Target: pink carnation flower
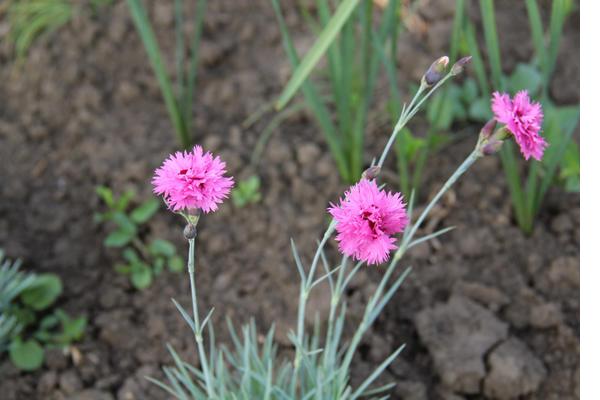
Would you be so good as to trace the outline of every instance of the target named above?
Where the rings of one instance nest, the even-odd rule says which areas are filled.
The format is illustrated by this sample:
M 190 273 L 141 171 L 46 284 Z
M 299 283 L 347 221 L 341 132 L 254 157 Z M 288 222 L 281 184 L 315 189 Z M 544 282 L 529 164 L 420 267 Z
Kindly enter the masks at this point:
M 200 209 L 206 213 L 215 211 L 220 203 L 227 197 L 233 185 L 233 178 L 224 176 L 226 164 L 217 156 L 215 158 L 211 152 L 203 152 L 202 146 L 194 146 L 192 151 L 177 152 L 164 161 L 161 167 L 156 170 L 152 182 L 155 194 L 162 195 L 169 206 L 173 211 Z
M 527 160 L 531 157 L 540 161 L 548 144 L 545 140 L 539 133 L 543 119 L 543 113 L 541 105 L 536 102 L 531 102 L 527 91 L 519 91 L 511 101 L 509 94 L 494 92 L 491 106 L 495 116 L 496 120 L 506 125 L 509 131 L 513 134 L 523 156 Z
M 340 205 L 332 205 L 328 210 L 337 223 L 336 229 L 338 233 L 336 239 L 339 243 L 339 248 L 342 253 L 355 259 L 367 262 L 367 264 L 379 264 L 388 260 L 390 251 L 398 247 L 394 244 L 397 240 L 392 236 L 403 231 L 408 221 L 402 197 L 400 193 L 391 194 L 379 189 L 374 180 L 362 179 L 345 193 L 345 198 L 340 200 Z

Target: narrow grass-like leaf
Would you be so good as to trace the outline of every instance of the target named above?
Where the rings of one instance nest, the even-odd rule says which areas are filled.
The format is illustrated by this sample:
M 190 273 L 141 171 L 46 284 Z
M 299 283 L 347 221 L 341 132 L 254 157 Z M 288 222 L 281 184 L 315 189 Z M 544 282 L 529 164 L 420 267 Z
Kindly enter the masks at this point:
M 430 240 L 446 233 L 451 231 L 455 229 L 455 228 L 456 227 L 452 226 L 450 227 L 444 228 L 433 233 L 417 239 L 413 240 L 407 247 L 407 249 L 408 249 L 415 246 L 419 244 Z
M 537 0 L 526 0 L 525 3 L 527 10 L 532 37 L 537 59 L 537 65 L 544 65 L 546 58 L 546 47 L 544 41 L 544 34 L 543 27 Z
M 488 53 L 492 75 L 492 79 L 497 90 L 503 90 L 502 83 L 502 67 L 496 25 L 493 0 L 480 0 L 480 5 L 484 31 L 484 36 Z
M 186 95 L 186 99 L 184 103 L 184 112 L 185 120 L 191 123 L 194 97 L 196 88 L 196 79 L 199 66 L 200 56 L 200 44 L 202 33 L 206 1 L 207 0 L 196 0 L 195 19 L 195 26 L 192 40 L 191 55 L 191 59 L 187 76 Z M 191 129 L 191 125 L 187 128 Z
M 344 179 L 348 180 L 349 176 L 349 168 L 344 157 L 341 144 L 332 120 L 326 107 L 323 99 L 318 93 L 308 79 L 301 86 L 303 94 L 307 102 L 314 114 L 316 120 L 324 135 L 341 175 Z M 275 11 L 279 27 L 281 31 L 285 49 L 289 60 L 295 69 L 299 64 L 299 59 L 292 40 L 284 20 L 278 0 L 272 0 L 272 4 Z
M 141 0 L 126 0 L 131 12 L 134 23 L 140 35 L 161 90 L 171 121 L 182 145 L 186 147 L 190 145 L 190 137 L 184 126 L 182 116 L 178 107 L 174 92 L 163 61 L 155 35 Z
M 182 316 L 186 322 L 190 327 L 192 331 L 196 328 L 194 328 L 194 323 L 192 319 L 189 315 L 184 309 L 175 299 L 171 299 Z
M 523 190 L 521 186 L 521 181 L 517 166 L 517 164 L 511 142 L 505 142 L 500 154 L 511 196 L 511 200 L 513 204 L 513 207 L 517 221 L 521 227 L 525 227 L 526 223 L 526 216 L 525 214 L 526 204 Z
M 465 29 L 464 33 L 467 46 L 468 52 L 472 57 L 472 65 L 481 91 L 483 95 L 488 95 L 491 93 L 484 62 L 479 49 L 477 41 L 476 32 L 473 24 L 469 20 L 465 25 Z
M 321 57 L 330 45 L 348 18 L 351 16 L 352 12 L 358 4 L 360 0 L 342 0 L 336 11 L 321 34 L 295 71 L 276 104 L 276 109 L 282 109 L 294 95 L 302 85 Z
M 404 348 L 406 346 L 403 344 L 383 362 L 378 366 L 376 370 L 372 372 L 370 376 L 362 383 L 354 393 L 351 399 L 354 400 L 362 396 L 365 391 L 372 383 L 397 357 Z

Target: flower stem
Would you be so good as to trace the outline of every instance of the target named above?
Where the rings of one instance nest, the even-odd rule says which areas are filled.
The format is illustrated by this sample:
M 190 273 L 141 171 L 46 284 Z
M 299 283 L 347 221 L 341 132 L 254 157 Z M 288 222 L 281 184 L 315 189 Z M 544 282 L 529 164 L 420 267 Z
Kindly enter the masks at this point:
M 478 144 L 472 152 L 455 171 L 448 179 L 434 197 L 421 214 L 414 225 L 409 230 L 402 242 L 400 249 L 395 254 L 394 258 L 400 258 L 407 249 L 410 242 L 418 229 L 429 213 L 439 200 L 457 180 L 460 176 L 464 174 L 482 154 L 479 148 L 479 141 Z
M 200 324 L 197 300 L 195 282 L 195 268 L 194 261 L 195 239 L 188 239 L 189 246 L 188 255 L 188 269 L 193 309 L 194 329 L 194 335 L 196 342 L 201 366 L 204 373 L 204 377 L 209 398 L 214 398 L 215 396 L 212 381 L 211 372 L 209 369 L 206 354 L 204 348 L 202 334 L 200 328 Z
M 378 167 L 382 168 L 386 158 L 398 134 L 416 113 L 424 102 L 442 85 L 454 75 L 448 73 L 423 96 L 418 103 L 416 102 L 426 89 L 426 85 L 422 82 L 417 92 L 406 109 L 402 112 L 382 153 L 377 164 Z

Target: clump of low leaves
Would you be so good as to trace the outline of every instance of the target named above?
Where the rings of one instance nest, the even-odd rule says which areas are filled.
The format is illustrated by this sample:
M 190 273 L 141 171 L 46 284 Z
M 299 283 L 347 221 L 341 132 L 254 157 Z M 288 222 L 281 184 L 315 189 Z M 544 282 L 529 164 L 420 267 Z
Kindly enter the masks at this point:
M 232 192 L 232 199 L 235 206 L 239 208 L 243 207 L 249 204 L 257 203 L 261 200 L 260 185 L 260 178 L 256 175 L 251 175 L 248 179 L 239 181 L 237 185 Z
M 117 272 L 129 276 L 131 282 L 134 287 L 141 290 L 151 285 L 155 277 L 159 276 L 165 269 L 175 272 L 181 272 L 184 267 L 184 260 L 177 255 L 175 246 L 167 240 L 150 237 L 148 228 L 146 224 L 160 207 L 160 202 L 153 198 L 141 203 L 137 206 L 132 206 L 135 195 L 131 190 L 119 196 L 115 195 L 111 189 L 100 185 L 95 190 L 107 207 L 107 211 L 94 215 L 97 222 L 110 224 L 113 229 L 104 240 L 104 245 L 108 248 L 122 249 L 122 261 L 115 265 Z
M 65 312 L 59 308 L 52 307 L 62 292 L 62 282 L 57 275 L 48 273 L 44 274 L 36 274 L 20 272 L 20 261 L 4 260 L 4 252 L 0 250 L 0 352 L 8 352 L 11 361 L 20 369 L 30 371 L 38 369 L 43 363 L 46 348 L 66 348 L 72 343 L 82 338 L 87 322 L 85 317 L 72 318 Z

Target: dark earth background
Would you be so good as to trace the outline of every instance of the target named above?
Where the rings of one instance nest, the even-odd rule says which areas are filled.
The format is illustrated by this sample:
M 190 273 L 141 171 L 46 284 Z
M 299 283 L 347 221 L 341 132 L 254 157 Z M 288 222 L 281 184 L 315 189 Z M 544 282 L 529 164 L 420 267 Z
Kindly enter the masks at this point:
M 150 65 L 123 0 L 93 16 L 79 16 L 59 32 L 34 45 L 26 62 L 18 68 L 4 39 L 0 51 L 0 244 L 11 258 L 23 258 L 25 270 L 56 272 L 66 286 L 58 305 L 72 314 L 85 314 L 89 321 L 85 338 L 65 354 L 57 350 L 49 351 L 45 365 L 38 373 L 22 374 L 4 357 L 0 359 L 0 399 L 164 400 L 167 395 L 143 377 L 161 377 L 160 366 L 172 364 L 164 344 L 169 342 L 187 359 L 195 360 L 194 339 L 170 301 L 172 297 L 189 307 L 188 276 L 165 273 L 148 290 L 137 291 L 112 268 L 120 254 L 101 245 L 108 228 L 93 223 L 93 213 L 102 207 L 93 187 L 102 183 L 120 192 L 133 187 L 142 199 L 151 196 L 150 180 L 154 169 L 178 146 Z M 455 224 L 456 230 L 434 242 L 417 247 L 403 261 L 414 269 L 362 345 L 353 370 L 357 378 L 364 377 L 402 342 L 408 346 L 385 373 L 382 382 L 398 381 L 392 399 L 579 399 L 579 196 L 555 187 L 549 192 L 531 238 L 523 235 L 513 222 L 508 191 L 498 157 L 481 159 L 431 213 L 425 231 Z M 306 114 L 299 114 L 281 126 L 268 144 L 258 171 L 263 183 L 263 202 L 237 210 L 230 201 L 200 223 L 198 284 L 201 309 L 217 308 L 213 317 L 219 337 L 226 337 L 225 318 L 230 315 L 238 326 L 254 316 L 262 333 L 276 321 L 278 342 L 285 349 L 291 347 L 285 335 L 295 322 L 298 282 L 288 243 L 292 235 L 305 256 L 311 255 L 325 226 L 325 208 L 345 191 L 320 133 Z M 208 1 L 194 130 L 195 141 L 220 154 L 237 180 L 253 173 L 249 166 L 251 151 L 268 118 L 249 129 L 241 128 L 245 118 L 278 94 L 291 73 L 269 1 L 265 0 Z M 446 53 L 453 14 L 453 0 L 422 1 L 414 14 L 423 24 L 399 38 L 398 63 L 403 89 L 418 79 L 432 60 Z M 505 72 L 531 57 L 532 49 L 524 4 L 516 1 L 496 1 L 496 10 Z M 558 104 L 579 103 L 579 13 L 568 19 L 550 94 Z M 461 126 L 463 136 L 430 160 L 421 198 L 430 198 L 474 145 L 478 126 Z M 350 317 L 355 322 L 383 272 L 383 268 L 363 268 L 349 291 Z M 150 1 L 148 6 L 162 47 L 170 56 L 174 38 L 170 1 Z M 163 209 L 152 221 L 150 235 L 174 240 L 183 256 L 182 220 Z M 284 8 L 299 48 L 305 51 L 313 39 L 296 7 L 287 1 Z M 365 164 L 380 151 L 392 127 L 370 125 Z M 327 309 L 327 291 L 317 291 L 309 312 Z M 385 178 L 391 188 L 397 188 L 392 161 Z M 418 118 L 410 124 L 417 133 L 425 124 Z M 0 35 L 6 35 L 5 22 L 0 22 Z M 543 12 L 549 14 L 549 2 L 544 2 Z M 383 107 L 383 96 L 374 108 Z M 471 13 L 479 21 L 476 6 Z

